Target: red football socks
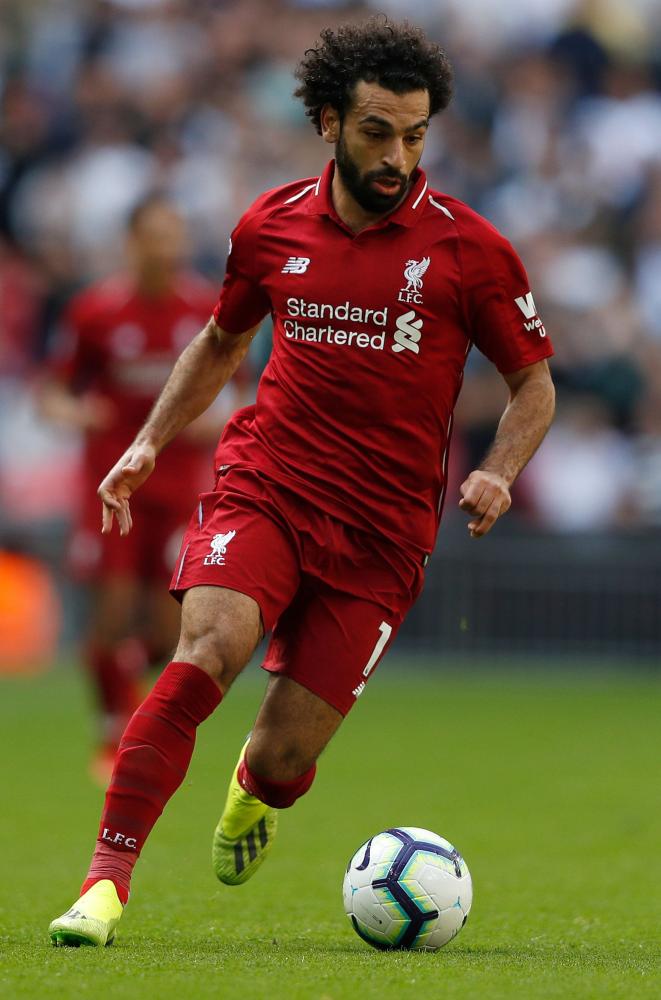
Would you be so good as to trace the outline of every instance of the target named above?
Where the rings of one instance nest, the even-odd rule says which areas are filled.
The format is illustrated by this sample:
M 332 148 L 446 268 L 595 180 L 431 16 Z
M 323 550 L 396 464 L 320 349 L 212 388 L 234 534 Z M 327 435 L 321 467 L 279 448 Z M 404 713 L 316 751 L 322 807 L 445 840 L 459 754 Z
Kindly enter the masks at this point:
M 244 790 L 269 806 L 276 808 L 286 808 L 294 804 L 296 800 L 308 791 L 313 782 L 316 772 L 316 764 L 303 774 L 289 782 L 276 781 L 259 776 L 250 770 L 244 756 L 239 766 L 237 773 L 237 780 Z
M 98 880 L 108 878 L 114 882 L 122 903 L 127 902 L 133 867 L 153 826 L 186 774 L 194 749 L 196 729 L 215 709 L 222 699 L 221 691 L 207 673 L 191 663 L 172 662 L 166 668 L 149 695 L 131 718 L 121 740 L 110 785 L 107 791 L 96 847 L 89 871 L 81 892 L 85 892 Z
M 90 644 L 87 649 L 85 658 L 88 671 L 94 685 L 96 700 L 104 721 L 103 739 L 105 743 L 116 746 L 129 719 L 142 700 L 139 681 L 146 664 L 146 659 L 137 643 L 129 640 L 112 649 L 104 648 L 95 644 Z

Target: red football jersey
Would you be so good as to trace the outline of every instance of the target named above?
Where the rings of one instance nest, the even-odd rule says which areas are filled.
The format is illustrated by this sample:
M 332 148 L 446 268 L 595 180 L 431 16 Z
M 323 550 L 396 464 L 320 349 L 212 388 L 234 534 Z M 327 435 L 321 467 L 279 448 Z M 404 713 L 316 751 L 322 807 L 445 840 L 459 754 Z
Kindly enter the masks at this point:
M 331 160 L 321 177 L 299 181 L 266 193 L 245 213 L 232 235 L 225 280 L 213 317 L 221 328 L 236 335 L 252 327 L 271 311 L 274 324 L 273 351 L 259 384 L 256 405 L 239 411 L 225 428 L 216 457 L 218 466 L 234 464 L 256 468 L 344 521 L 381 534 L 421 556 L 432 550 L 442 507 L 452 415 L 461 384 L 466 357 L 473 343 L 506 375 L 552 355 L 552 347 L 537 313 L 524 267 L 510 244 L 494 227 L 460 201 L 430 190 L 423 171 L 417 171 L 405 202 L 384 219 L 355 235 L 340 219 L 332 205 L 331 186 L 335 162 Z
M 73 298 L 66 309 L 52 362 L 54 373 L 76 392 L 94 392 L 112 404 L 112 423 L 106 430 L 91 432 L 86 435 L 85 472 L 97 484 L 130 444 L 142 425 L 180 353 L 208 321 L 215 302 L 215 295 L 208 284 L 195 274 L 182 273 L 172 291 L 153 297 L 138 293 L 128 277 L 114 277 L 90 287 Z M 166 495 L 169 490 L 177 491 L 198 481 L 200 462 L 207 450 L 180 435 L 159 456 L 156 472 L 141 490 Z

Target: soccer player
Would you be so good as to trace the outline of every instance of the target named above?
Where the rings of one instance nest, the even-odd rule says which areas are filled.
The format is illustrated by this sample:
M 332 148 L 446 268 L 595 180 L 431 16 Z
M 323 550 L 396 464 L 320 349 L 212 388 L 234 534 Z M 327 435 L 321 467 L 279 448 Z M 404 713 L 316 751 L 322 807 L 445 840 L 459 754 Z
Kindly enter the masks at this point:
M 207 320 L 216 298 L 205 280 L 184 268 L 187 238 L 184 220 L 163 196 L 151 195 L 136 205 L 127 223 L 127 272 L 94 285 L 75 296 L 65 310 L 49 376 L 41 391 L 42 410 L 47 417 L 84 432 L 83 503 L 80 519 L 70 543 L 69 561 L 72 574 L 89 589 L 93 598 L 84 655 L 100 714 L 98 744 L 91 762 L 92 775 L 107 785 L 122 731 L 142 699 L 139 680 L 147 663 L 165 663 L 176 645 L 179 627 L 179 608 L 168 596 L 166 587 L 190 513 L 190 485 L 201 480 L 212 449 L 211 427 L 196 427 L 184 434 L 164 453 L 157 472 L 135 498 L 136 527 L 132 546 L 123 543 L 116 534 L 100 535 L 97 485 L 120 451 L 128 447 L 139 431 L 177 357 Z
M 256 405 L 239 411 L 225 428 L 218 448 L 215 490 L 199 497 L 170 586 L 182 603 L 182 628 L 176 655 L 125 729 L 104 806 L 94 855 L 78 901 L 49 927 L 56 944 L 108 944 L 128 899 L 131 873 L 150 831 L 187 771 L 198 725 L 213 713 L 265 633 L 273 632 L 264 666 L 272 674 L 251 735 L 238 760 L 212 846 L 213 867 L 221 882 L 238 885 L 253 875 L 272 845 L 278 809 L 289 807 L 312 786 L 319 755 L 369 681 L 421 587 L 443 506 L 446 463 L 453 411 L 467 354 L 474 344 L 500 369 L 511 395 L 491 449 L 461 487 L 460 507 L 470 515 L 469 530 L 476 539 L 486 534 L 510 505 L 510 486 L 542 440 L 552 418 L 554 394 L 546 359 L 552 352 L 521 263 L 506 239 L 461 202 L 431 189 L 419 165 L 430 120 L 451 98 L 451 71 L 445 54 L 414 27 L 376 20 L 326 31 L 297 68 L 300 95 L 317 130 L 336 154 L 320 176 L 295 182 L 260 196 L 233 231 L 224 284 L 211 321 L 180 357 L 142 431 L 99 486 L 106 534 L 116 518 L 121 535 L 129 534 L 134 516 L 128 500 L 149 478 L 161 449 L 208 405 L 239 363 L 266 312 L 274 317 L 274 349 L 259 386 Z

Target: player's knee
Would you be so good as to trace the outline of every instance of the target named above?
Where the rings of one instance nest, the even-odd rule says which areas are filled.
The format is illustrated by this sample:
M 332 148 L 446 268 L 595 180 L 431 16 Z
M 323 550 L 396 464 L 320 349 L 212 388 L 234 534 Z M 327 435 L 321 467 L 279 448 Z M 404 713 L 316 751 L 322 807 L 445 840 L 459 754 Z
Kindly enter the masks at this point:
M 118 613 L 114 614 L 105 614 L 94 619 L 91 628 L 90 641 L 95 645 L 108 651 L 112 651 L 119 643 L 131 637 L 132 629 L 131 618 L 127 615 Z
M 210 675 L 223 691 L 227 690 L 250 658 L 238 650 L 222 629 L 211 628 L 195 634 L 182 632 L 174 659 L 193 663 Z

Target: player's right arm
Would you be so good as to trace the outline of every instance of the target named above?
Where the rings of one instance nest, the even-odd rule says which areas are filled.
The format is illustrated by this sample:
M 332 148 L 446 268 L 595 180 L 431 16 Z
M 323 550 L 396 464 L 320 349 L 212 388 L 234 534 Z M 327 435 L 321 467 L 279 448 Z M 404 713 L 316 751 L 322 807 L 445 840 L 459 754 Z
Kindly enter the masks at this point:
M 112 427 L 115 416 L 115 409 L 112 403 L 102 396 L 92 393 L 74 394 L 65 382 L 48 375 L 40 384 L 38 399 L 39 412 L 45 419 L 55 424 L 82 432 L 107 430 Z
M 204 412 L 232 376 L 246 354 L 259 324 L 239 334 L 226 332 L 212 318 L 207 325 L 191 342 L 178 359 L 147 420 L 131 445 L 103 480 L 97 491 L 103 505 L 102 533 L 109 533 L 116 516 L 121 535 L 126 535 L 132 527 L 129 498 L 153 471 L 158 454 L 179 432 Z
M 99 377 L 105 369 L 106 359 L 95 345 L 92 329 L 100 294 L 95 287 L 78 295 L 69 302 L 58 322 L 56 334 L 50 347 L 46 365 L 38 386 L 37 399 L 41 416 L 52 423 L 85 433 L 110 430 L 117 416 L 113 402 L 97 389 Z

